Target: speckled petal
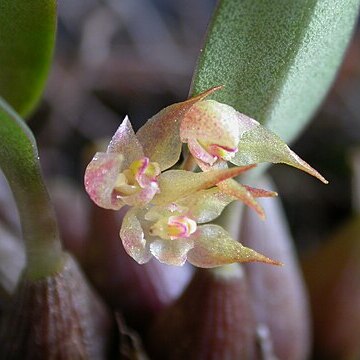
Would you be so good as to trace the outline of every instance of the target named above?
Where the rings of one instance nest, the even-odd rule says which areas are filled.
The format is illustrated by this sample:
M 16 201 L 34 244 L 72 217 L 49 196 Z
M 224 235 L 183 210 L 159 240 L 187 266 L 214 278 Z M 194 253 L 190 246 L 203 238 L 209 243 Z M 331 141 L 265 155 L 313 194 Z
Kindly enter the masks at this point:
M 131 124 L 129 120 L 128 116 L 126 116 L 112 138 L 107 150 L 107 153 L 116 153 L 124 155 L 124 168 L 128 168 L 131 163 L 144 157 L 143 149 L 140 143 L 135 134 Z
M 161 262 L 169 265 L 182 266 L 186 261 L 188 252 L 194 247 L 194 241 L 190 238 L 184 239 L 180 238 L 175 240 L 161 240 L 161 239 L 153 241 L 150 245 L 150 250 L 153 256 Z
M 187 216 L 193 219 L 198 223 L 204 223 L 209 222 L 213 220 L 218 217 L 226 206 L 233 201 L 237 199 L 222 192 L 219 188 L 215 187 L 207 190 L 202 190 L 191 195 L 178 201 L 177 204 L 181 206 L 187 207 Z
M 256 211 L 261 218 L 264 219 L 265 215 L 263 208 L 259 205 L 252 194 L 252 192 L 242 185 L 238 183 L 232 179 L 227 180 L 217 184 L 218 187 L 225 193 L 230 196 L 232 196 L 239 200 L 243 202 L 248 206 Z
M 167 169 L 174 165 L 179 159 L 181 151 L 181 144 L 179 132 L 180 123 L 186 113 L 193 105 L 220 88 L 222 87 L 215 87 L 186 101 L 168 106 L 157 114 L 147 121 L 145 125 L 140 128 L 136 135 L 144 149 L 145 156 L 149 157 L 151 161 L 156 162 L 160 165 L 161 170 Z
M 126 204 L 120 199 L 116 198 L 113 193 L 115 183 L 119 174 L 123 168 L 123 155 L 112 153 L 105 153 L 97 152 L 94 157 L 87 167 L 84 178 L 85 188 L 91 199 L 99 206 L 108 209 L 118 210 Z
M 259 125 L 253 129 L 249 130 L 241 137 L 238 148 L 238 151 L 231 160 L 232 163 L 239 166 L 243 165 L 254 164 L 265 162 L 280 163 L 284 163 L 304 171 L 317 178 L 323 182 L 328 183 L 320 174 L 297 155 L 274 133 Z
M 212 187 L 222 181 L 238 175 L 246 169 L 243 167 L 234 167 L 227 169 L 211 170 L 206 172 L 196 173 L 183 170 L 170 170 L 161 174 L 158 179 L 160 189 L 160 193 L 155 196 L 152 202 L 157 205 L 161 205 L 176 201 L 176 200 L 198 191 Z
M 149 249 L 149 245 L 144 237 L 144 232 L 139 220 L 137 217 L 138 209 L 134 208 L 128 211 L 125 216 L 123 220 L 120 232 L 120 237 L 122 241 L 124 247 L 126 251 L 134 260 L 140 264 L 143 264 L 149 261 L 152 256 Z
M 254 188 L 246 185 L 242 185 L 246 188 L 246 190 L 250 192 L 252 196 L 256 198 L 263 197 L 274 197 L 278 196 L 278 193 L 276 192 L 263 189 Z
M 245 247 L 231 238 L 230 234 L 221 227 L 217 225 L 203 225 L 198 227 L 197 231 L 193 236 L 195 246 L 188 254 L 188 261 L 197 267 L 209 268 L 237 262 L 261 262 L 276 265 L 280 265 L 282 264 L 269 258 L 249 248 Z
M 206 141 L 207 144 L 217 144 L 229 148 L 236 148 L 242 134 L 252 128 L 258 125 L 256 121 L 238 112 L 230 106 L 213 100 L 205 100 L 194 104 L 186 114 L 180 126 L 180 136 L 182 142 L 188 142 L 188 139 L 197 139 L 200 141 Z
M 142 189 L 139 190 L 139 191 L 132 195 L 127 196 L 119 197 L 126 205 L 133 206 L 140 206 L 140 207 L 144 206 L 150 202 L 158 191 L 158 187 L 156 183 L 152 183 L 154 184 L 149 184 L 146 188 Z

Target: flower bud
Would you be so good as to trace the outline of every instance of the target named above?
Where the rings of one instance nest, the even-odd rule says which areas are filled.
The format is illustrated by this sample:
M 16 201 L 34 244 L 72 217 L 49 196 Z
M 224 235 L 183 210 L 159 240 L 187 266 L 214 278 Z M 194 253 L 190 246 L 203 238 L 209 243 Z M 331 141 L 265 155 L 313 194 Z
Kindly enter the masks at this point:
M 59 273 L 40 280 L 34 280 L 22 279 L 8 309 L 4 312 L 0 327 L 0 346 L 2 358 L 13 359 L 35 358 L 40 359 L 105 359 L 108 348 L 112 323 L 108 312 L 104 305 L 90 289 L 75 262 L 70 256 L 65 256 L 63 269 Z
M 220 268 L 209 270 L 199 269 L 181 297 L 173 304 L 158 318 L 149 334 L 147 342 L 150 354 L 155 359 L 207 359 L 211 360 L 226 359 L 255 359 L 255 324 L 244 272 L 240 264 L 233 264 Z

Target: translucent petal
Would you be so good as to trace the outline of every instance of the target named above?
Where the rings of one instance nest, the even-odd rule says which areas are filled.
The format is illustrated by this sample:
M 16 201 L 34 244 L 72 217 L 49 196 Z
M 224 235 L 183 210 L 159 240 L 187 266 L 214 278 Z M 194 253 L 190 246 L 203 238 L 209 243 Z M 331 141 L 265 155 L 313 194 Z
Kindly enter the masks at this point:
M 157 240 L 153 241 L 150 245 L 150 250 L 154 257 L 155 257 L 161 262 L 170 265 L 174 265 L 179 266 L 183 265 L 186 261 L 188 252 L 194 247 L 194 242 L 191 238 L 183 239 L 180 239 L 173 240 Z
M 317 178 L 323 182 L 328 183 L 320 174 L 297 155 L 274 133 L 259 125 L 245 133 L 241 138 L 239 144 L 238 151 L 231 160 L 232 163 L 239 166 L 243 165 L 260 163 L 265 162 L 280 163 L 284 163 L 304 171 Z
M 137 216 L 138 214 L 138 209 L 134 208 L 127 212 L 123 220 L 120 232 L 120 237 L 122 241 L 124 247 L 127 253 L 136 261 L 140 264 L 143 264 L 149 261 L 152 256 L 150 252 L 148 243 L 144 237 L 144 231 Z
M 127 115 L 115 133 L 111 140 L 107 150 L 108 153 L 116 153 L 124 155 L 124 168 L 128 168 L 131 164 L 131 163 L 144 157 L 144 153 L 141 145 L 135 134 Z
M 221 227 L 217 225 L 204 225 L 198 227 L 198 231 L 193 236 L 195 246 L 188 254 L 188 261 L 197 267 L 209 268 L 237 262 L 262 262 L 274 265 L 280 265 L 282 264 L 269 258 L 249 248 L 245 247 L 231 238 L 230 234 Z
M 167 204 L 181 198 L 200 190 L 206 189 L 214 186 L 218 183 L 229 178 L 236 176 L 243 172 L 244 168 L 232 167 L 234 168 L 226 169 L 212 170 L 205 172 L 195 173 L 183 170 L 170 170 L 161 174 L 158 179 L 160 189 L 160 193 L 155 196 L 152 202 L 157 205 Z
M 178 205 L 182 206 L 187 207 L 187 216 L 193 219 L 198 223 L 202 223 L 209 222 L 213 220 L 218 217 L 226 206 L 233 201 L 237 199 L 222 192 L 219 188 L 215 187 L 207 190 L 202 190 L 191 195 L 177 202 Z
M 188 142 L 189 139 L 196 139 L 206 144 L 204 145 L 216 144 L 226 148 L 236 148 L 239 142 L 241 135 L 246 131 L 258 125 L 256 121 L 238 112 L 230 106 L 213 100 L 205 100 L 194 104 L 186 114 L 180 126 L 180 136 L 182 142 Z
M 86 168 L 84 181 L 86 190 L 93 201 L 99 206 L 108 209 L 118 210 L 125 204 L 122 200 L 115 197 L 113 193 L 114 188 L 117 178 L 123 167 L 123 161 L 124 159 L 122 155 L 113 153 L 104 153 L 98 152 Z
M 154 184 L 150 184 L 145 188 L 141 189 L 141 188 L 135 193 L 131 195 L 127 196 L 118 196 L 118 198 L 122 200 L 126 205 L 133 206 L 143 206 L 149 203 L 153 198 L 158 191 L 158 187 L 156 183 L 152 183 Z
M 265 218 L 265 214 L 263 209 L 257 202 L 252 194 L 252 192 L 242 185 L 238 183 L 232 179 L 227 180 L 217 184 L 218 187 L 225 193 L 230 196 L 232 196 L 241 201 L 245 203 L 249 207 L 254 209 L 263 220 Z
M 179 159 L 181 151 L 181 144 L 179 132 L 180 123 L 186 113 L 193 105 L 220 88 L 221 87 L 215 87 L 184 102 L 174 104 L 167 107 L 147 121 L 145 125 L 140 128 L 136 135 L 144 149 L 145 156 L 149 157 L 151 161 L 157 162 L 160 166 L 161 170 L 167 169 L 174 165 Z
M 251 193 L 252 196 L 256 198 L 261 197 L 274 197 L 278 196 L 278 193 L 276 192 L 262 189 L 254 188 L 246 185 L 242 185 Z

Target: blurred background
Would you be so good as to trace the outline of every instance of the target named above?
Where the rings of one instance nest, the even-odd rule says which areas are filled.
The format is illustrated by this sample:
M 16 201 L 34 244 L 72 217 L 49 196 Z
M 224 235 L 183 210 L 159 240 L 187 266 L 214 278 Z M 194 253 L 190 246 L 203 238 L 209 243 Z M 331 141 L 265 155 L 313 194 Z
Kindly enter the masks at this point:
M 92 213 L 90 202 L 83 190 L 83 176 L 85 168 L 95 152 L 95 144 L 99 146 L 110 138 L 125 115 L 129 116 L 136 130 L 149 118 L 164 107 L 187 98 L 193 72 L 210 17 L 215 5 L 216 0 L 75 0 L 61 0 L 59 4 L 58 36 L 54 61 L 45 96 L 40 106 L 30 119 L 29 124 L 37 139 L 44 173 L 59 214 L 61 229 L 66 244 L 81 259 L 88 230 L 88 220 L 98 217 Z M 353 173 L 360 160 L 355 151 L 360 143 L 360 34 L 358 30 L 348 50 L 345 61 L 335 83 L 325 101 L 310 124 L 292 145 L 292 149 L 328 179 L 330 184 L 325 186 L 307 175 L 288 167 L 279 165 L 271 168 L 270 173 L 278 189 L 298 251 L 302 256 L 326 241 L 332 233 L 352 215 L 358 206 L 357 197 L 360 193 L 360 180 Z M 7 186 L 1 177 L 0 190 L 0 217 L 12 231 L 19 233 L 17 221 Z M 90 259 L 85 266 L 95 266 Z M 181 288 L 172 290 L 178 294 Z

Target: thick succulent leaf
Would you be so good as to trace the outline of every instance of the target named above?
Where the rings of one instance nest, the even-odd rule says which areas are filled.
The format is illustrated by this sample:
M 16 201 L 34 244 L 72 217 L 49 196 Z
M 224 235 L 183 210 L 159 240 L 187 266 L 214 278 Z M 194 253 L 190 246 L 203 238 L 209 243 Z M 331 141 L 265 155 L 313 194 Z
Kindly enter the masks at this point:
M 188 252 L 188 261 L 197 267 L 209 268 L 237 262 L 262 262 L 274 265 L 280 265 L 280 263 L 260 254 L 253 250 L 243 246 L 238 242 L 232 239 L 229 233 L 228 233 L 221 227 L 217 225 L 203 225 L 198 227 L 197 232 L 193 235 L 195 245 L 193 249 Z
M 169 265 L 182 266 L 186 262 L 188 251 L 194 247 L 194 243 L 192 239 L 188 238 L 187 239 L 165 240 L 159 239 L 151 242 L 150 246 L 150 250 L 153 256 L 161 262 Z
M 198 65 L 193 78 L 193 93 L 196 94 L 218 84 L 225 84 L 223 91 L 212 94 L 210 98 L 231 105 L 237 110 L 250 116 L 277 133 L 287 142 L 291 141 L 306 124 L 326 94 L 340 64 L 357 18 L 359 4 L 359 0 L 303 0 L 291 1 L 287 0 L 267 1 L 241 0 L 220 0 L 207 33 L 207 37 L 199 58 Z
M 118 175 L 120 174 L 123 168 L 123 161 L 124 157 L 120 154 L 112 153 L 107 153 L 97 152 L 87 167 L 84 179 L 85 188 L 91 199 L 99 206 L 108 209 L 118 210 L 125 204 L 122 200 L 114 196 L 113 192 Z
M 136 261 L 140 264 L 143 264 L 149 261 L 152 256 L 150 252 L 148 243 L 144 237 L 144 232 L 140 222 L 137 217 L 138 209 L 134 208 L 128 211 L 125 216 L 123 220 L 120 232 L 120 237 L 122 241 L 124 247 L 127 253 Z
M 181 144 L 179 132 L 180 123 L 186 112 L 195 104 L 220 88 L 219 86 L 210 89 L 197 96 L 183 102 L 171 105 L 162 110 L 146 122 L 139 130 L 136 134 L 144 150 L 145 154 L 151 161 L 156 162 L 160 165 L 161 170 L 167 169 L 174 165 L 179 159 L 181 151 Z
M 135 134 L 129 119 L 127 115 L 115 133 L 111 140 L 107 150 L 108 153 L 115 153 L 123 155 L 123 164 L 124 168 L 128 168 L 131 164 L 131 163 L 144 157 L 144 153 L 142 147 Z
M 194 220 L 198 223 L 204 223 L 209 222 L 213 220 L 218 217 L 226 206 L 237 198 L 224 194 L 219 188 L 215 187 L 210 189 L 204 190 L 199 191 L 177 202 L 178 205 L 182 206 L 187 208 L 187 216 Z
M 38 101 L 42 93 L 50 66 L 55 42 L 56 20 L 56 0 L 33 0 L 29 1 L 17 0 L 2 0 L 0 3 L 0 95 L 22 116 L 29 114 Z
M 243 202 L 248 206 L 256 211 L 261 218 L 264 219 L 265 215 L 263 208 L 258 204 L 251 192 L 245 187 L 239 183 L 232 179 L 227 180 L 217 184 L 218 187 L 225 193 L 230 196 L 234 197 L 239 200 Z
M 264 162 L 279 163 L 283 163 L 297 168 L 310 174 L 325 183 L 327 182 L 319 173 L 297 155 L 274 133 L 261 126 L 257 126 L 257 127 L 245 133 L 242 137 L 239 144 L 237 152 L 231 162 L 239 166 L 243 166 L 249 164 L 256 164 Z
M 195 173 L 183 170 L 170 170 L 161 174 L 158 179 L 160 191 L 153 199 L 153 203 L 157 205 L 162 205 L 170 203 L 189 195 L 195 192 L 215 186 L 218 183 L 222 181 L 236 176 L 253 166 L 248 167 L 235 167 L 227 169 L 212 170 L 205 172 Z
M 39 161 L 39 157 L 35 140 L 30 130 L 19 116 L 0 98 L 0 166 L 10 186 L 15 198 L 20 217 L 23 235 L 25 241 L 27 257 L 27 275 L 34 278 L 45 277 L 59 270 L 62 259 L 61 245 L 59 240 L 56 220 L 53 208 L 43 180 Z

